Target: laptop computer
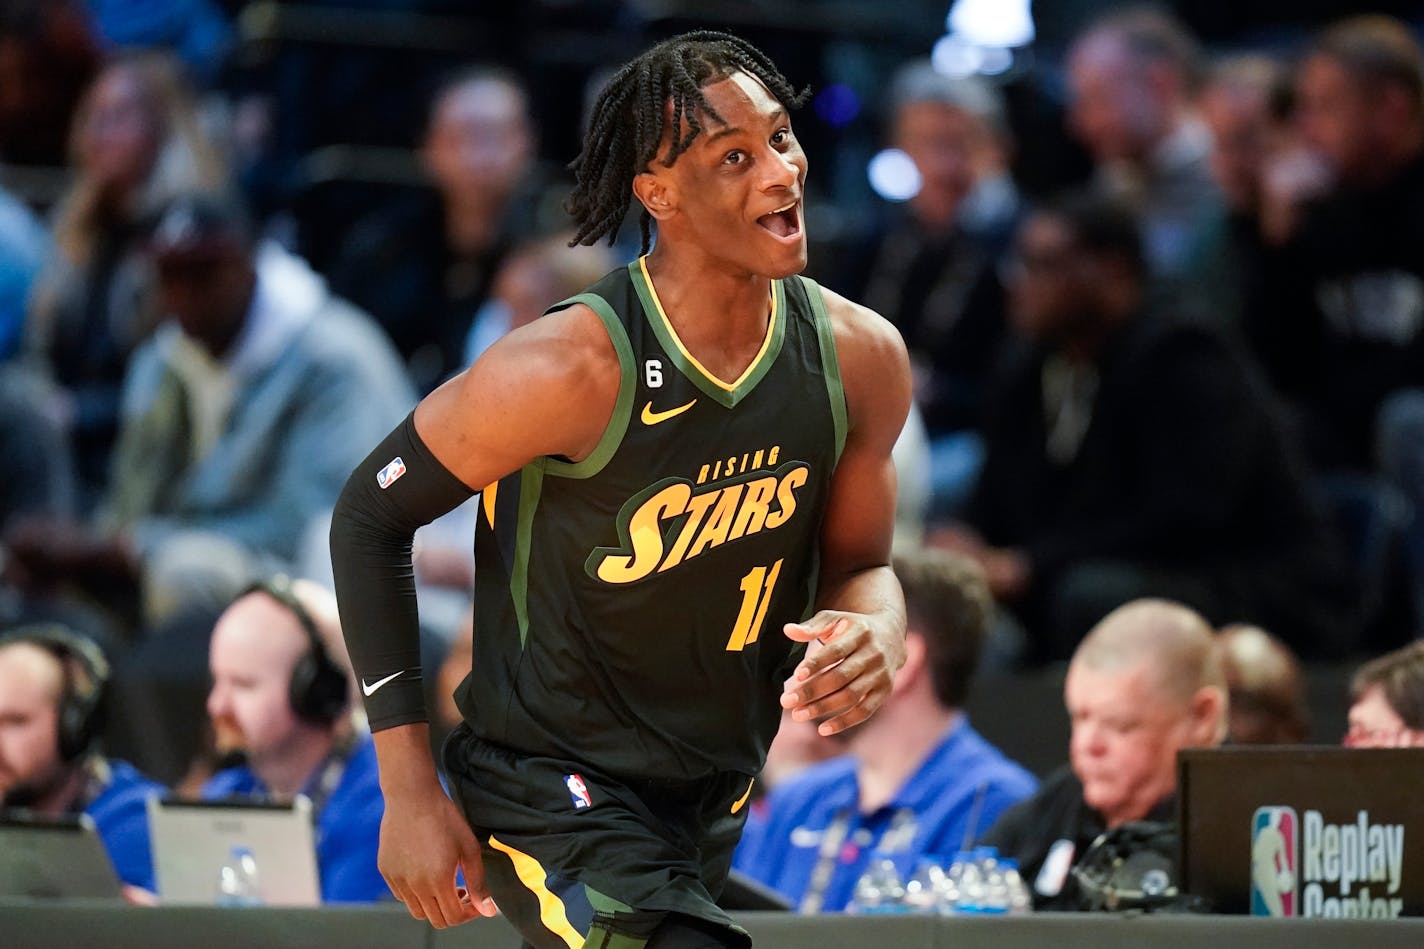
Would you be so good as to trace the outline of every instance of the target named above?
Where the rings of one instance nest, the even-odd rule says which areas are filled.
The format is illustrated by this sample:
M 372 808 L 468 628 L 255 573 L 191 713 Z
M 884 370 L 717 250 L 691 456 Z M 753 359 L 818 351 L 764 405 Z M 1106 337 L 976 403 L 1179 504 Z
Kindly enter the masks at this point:
M 1386 918 L 1424 914 L 1424 749 L 1350 749 L 1330 747 L 1230 747 L 1181 751 L 1178 757 L 1178 806 L 1181 885 L 1186 892 L 1207 898 L 1215 911 L 1270 916 L 1345 918 Z
M 38 898 L 122 898 L 121 883 L 91 818 L 84 814 L 53 819 L 37 817 L 23 810 L 0 811 L 0 895 Z
M 224 902 L 222 875 L 235 859 L 234 851 L 248 851 L 255 866 L 255 892 L 250 898 L 265 905 L 294 906 L 320 905 L 320 887 L 311 802 L 301 795 L 288 805 L 235 800 L 197 801 L 152 797 L 147 803 L 158 895 L 164 903 L 215 905 Z

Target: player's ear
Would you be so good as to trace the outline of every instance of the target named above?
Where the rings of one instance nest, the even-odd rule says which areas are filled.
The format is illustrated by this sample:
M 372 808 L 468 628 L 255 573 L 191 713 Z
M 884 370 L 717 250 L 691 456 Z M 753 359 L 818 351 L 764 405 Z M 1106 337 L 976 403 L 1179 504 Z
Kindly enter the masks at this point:
M 675 193 L 669 181 L 653 172 L 645 171 L 636 175 L 633 182 L 634 193 L 642 205 L 655 220 L 666 220 L 675 210 Z

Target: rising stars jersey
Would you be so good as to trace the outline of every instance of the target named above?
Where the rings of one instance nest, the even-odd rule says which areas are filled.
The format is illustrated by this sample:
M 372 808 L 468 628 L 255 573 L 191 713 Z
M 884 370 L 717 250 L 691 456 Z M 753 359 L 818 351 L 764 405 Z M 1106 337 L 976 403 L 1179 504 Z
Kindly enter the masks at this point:
M 642 258 L 554 309 L 581 302 L 599 315 L 618 354 L 622 377 L 613 416 L 595 450 L 579 463 L 544 457 L 483 490 L 477 531 L 473 672 L 457 693 L 461 710 L 476 736 L 520 753 L 583 761 L 626 781 L 686 781 L 728 771 L 755 774 L 780 718 L 779 696 L 804 647 L 785 638 L 781 627 L 813 613 L 819 557 L 819 535 L 831 477 L 846 436 L 846 412 L 832 332 L 818 286 L 800 277 L 774 282 L 765 343 L 739 379 L 715 378 L 683 347 L 656 294 Z

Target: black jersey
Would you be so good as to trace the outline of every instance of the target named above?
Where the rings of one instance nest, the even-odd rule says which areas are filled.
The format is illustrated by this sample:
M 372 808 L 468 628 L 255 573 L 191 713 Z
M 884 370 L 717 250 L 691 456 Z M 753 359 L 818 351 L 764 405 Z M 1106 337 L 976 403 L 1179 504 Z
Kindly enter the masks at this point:
M 588 762 L 608 774 L 631 780 L 691 780 L 722 771 L 757 772 L 779 721 L 779 693 L 805 647 L 786 639 L 781 627 L 813 613 L 819 558 L 819 535 L 831 477 L 845 439 L 846 414 L 832 332 L 818 286 L 800 277 L 774 282 L 766 342 L 739 379 L 726 383 L 705 370 L 678 340 L 640 259 L 555 308 L 586 304 L 600 316 L 618 354 L 622 376 L 614 413 L 595 451 L 578 463 L 545 456 L 484 490 L 477 531 L 473 670 L 457 699 L 476 736 L 518 751 Z

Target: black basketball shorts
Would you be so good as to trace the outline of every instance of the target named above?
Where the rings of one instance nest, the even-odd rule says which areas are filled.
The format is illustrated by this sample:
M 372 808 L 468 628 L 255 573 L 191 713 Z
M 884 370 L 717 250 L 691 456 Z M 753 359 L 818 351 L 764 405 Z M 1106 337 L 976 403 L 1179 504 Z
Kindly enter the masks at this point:
M 699 782 L 633 784 L 614 779 L 587 764 L 519 754 L 482 740 L 463 723 L 447 738 L 442 755 L 452 795 L 481 841 L 487 886 L 500 909 L 534 949 L 640 949 L 668 914 L 681 914 L 725 929 L 730 945 L 750 945 L 750 938 L 716 904 L 746 818 L 752 776 L 728 771 Z

